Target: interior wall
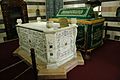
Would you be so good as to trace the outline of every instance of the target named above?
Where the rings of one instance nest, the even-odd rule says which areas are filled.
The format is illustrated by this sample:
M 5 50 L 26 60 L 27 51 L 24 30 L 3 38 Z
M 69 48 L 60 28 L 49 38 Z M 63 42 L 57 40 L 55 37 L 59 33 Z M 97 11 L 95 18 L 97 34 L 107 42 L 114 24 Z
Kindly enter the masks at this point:
M 46 19 L 46 4 L 45 6 L 46 0 L 23 0 L 27 2 L 27 7 L 29 20 L 31 21 L 32 20 L 36 20 L 36 9 L 39 9 L 40 13 L 40 17 L 41 15 L 42 19 Z
M 30 19 L 31 21 L 33 17 L 34 19 L 36 16 L 36 9 L 39 9 L 40 11 L 40 15 L 44 20 L 46 16 L 46 5 L 45 4 L 46 0 L 24 0 L 27 4 L 28 16 Z M 3 17 L 2 17 L 1 4 L 0 5 L 0 23 L 2 23 Z
M 24 0 L 27 4 L 27 8 L 29 20 L 29 22 L 34 21 L 36 21 L 36 9 L 39 9 L 40 11 L 40 17 L 41 15 L 42 19 L 46 19 L 46 5 L 45 4 L 46 0 Z M 0 4 L 0 43 L 4 42 L 4 37 L 6 37 L 5 27 L 3 22 L 3 18 L 1 8 L 1 2 Z
M 64 3 L 63 8 L 67 8 L 76 7 L 84 7 L 85 6 L 85 2 L 89 1 L 87 0 L 63 0 Z
M 6 37 L 6 33 L 4 29 L 5 29 L 5 27 L 3 23 L 3 18 L 1 8 L 1 3 L 0 5 L 0 43 L 3 42 L 4 42 L 4 37 Z
M 30 23 L 32 21 L 36 21 L 36 9 L 39 9 L 40 11 L 40 17 L 41 15 L 42 19 L 46 19 L 46 0 L 23 0 L 27 2 L 28 15 Z M 64 0 L 63 1 L 63 8 L 78 7 L 84 7 L 85 6 L 85 2 L 90 0 Z M 4 41 L 3 37 L 6 37 L 6 34 L 4 28 L 5 30 L 5 27 L 3 23 L 3 20 L 1 8 L 0 6 L 0 43 Z M 108 33 L 106 34 L 110 35 L 110 39 L 115 39 L 116 37 L 116 36 L 120 38 L 120 32 L 118 31 L 116 31 L 108 30 Z M 106 21 L 107 22 L 109 26 L 118 27 L 120 27 L 120 22 L 116 22 Z M 115 13 L 113 11 L 111 14 L 111 11 L 108 11 L 109 14 L 108 15 L 112 17 L 116 17 L 114 16 L 112 16 L 110 15 Z M 105 0 L 104 1 L 108 2 L 106 1 L 110 2 L 112 0 Z M 103 13 L 101 14 L 106 14 L 106 12 L 102 11 Z M 113 8 L 110 9 L 113 10 Z M 102 1 L 103 1 L 103 0 L 99 0 Z M 104 3 L 106 2 L 101 2 Z M 1 7 L 1 3 L 0 5 Z M 91 0 L 92 1 L 94 0 Z
M 108 24 L 108 26 L 110 30 L 107 30 L 107 37 L 108 39 L 120 41 L 120 20 L 114 19 L 117 18 L 116 14 L 118 6 L 119 8 L 120 6 L 120 1 L 110 1 L 106 2 L 102 2 L 101 6 L 102 10 L 101 8 L 102 16 L 111 19 L 104 22 L 104 24 L 105 26 L 107 22 Z

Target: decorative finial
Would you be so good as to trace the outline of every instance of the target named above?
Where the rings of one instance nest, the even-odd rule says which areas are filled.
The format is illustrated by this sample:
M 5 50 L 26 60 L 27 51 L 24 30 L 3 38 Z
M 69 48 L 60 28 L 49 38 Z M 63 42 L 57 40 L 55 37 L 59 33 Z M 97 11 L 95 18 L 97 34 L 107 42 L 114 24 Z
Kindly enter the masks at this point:
M 22 24 L 22 20 L 21 19 L 17 19 L 17 23 L 20 24 Z
M 37 22 L 41 22 L 41 17 L 37 17 Z

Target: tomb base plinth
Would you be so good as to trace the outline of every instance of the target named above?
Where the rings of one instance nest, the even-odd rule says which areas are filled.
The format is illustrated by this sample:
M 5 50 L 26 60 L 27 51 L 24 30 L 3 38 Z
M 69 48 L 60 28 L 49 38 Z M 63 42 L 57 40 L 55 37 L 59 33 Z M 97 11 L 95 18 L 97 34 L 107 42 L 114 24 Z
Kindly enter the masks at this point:
M 66 79 L 67 77 L 67 73 L 78 65 L 84 65 L 84 61 L 80 52 L 78 50 L 77 53 L 77 57 L 72 59 L 64 64 L 55 69 L 48 69 L 46 68 L 46 64 L 42 62 L 39 58 L 36 57 L 36 60 L 38 72 L 38 78 L 43 79 Z M 28 63 L 32 64 L 31 58 L 29 54 L 30 53 L 28 53 L 22 49 L 20 48 L 19 48 L 15 50 L 14 53 L 14 54 L 18 56 L 26 61 L 26 63 Z

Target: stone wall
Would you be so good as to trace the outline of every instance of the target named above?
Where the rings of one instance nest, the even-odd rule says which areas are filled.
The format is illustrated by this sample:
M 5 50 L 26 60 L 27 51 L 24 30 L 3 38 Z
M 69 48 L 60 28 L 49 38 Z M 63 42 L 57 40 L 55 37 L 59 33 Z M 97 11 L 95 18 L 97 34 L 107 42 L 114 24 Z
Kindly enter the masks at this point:
M 29 18 L 29 22 L 36 21 L 36 9 L 39 9 L 40 13 L 40 16 L 43 17 L 41 18 L 45 20 L 46 18 L 46 5 L 45 4 L 46 0 L 23 0 L 26 1 L 27 5 L 28 16 Z M 1 8 L 1 3 L 0 5 L 0 43 L 4 42 L 4 37 L 6 37 L 5 27 L 3 22 L 3 18 Z

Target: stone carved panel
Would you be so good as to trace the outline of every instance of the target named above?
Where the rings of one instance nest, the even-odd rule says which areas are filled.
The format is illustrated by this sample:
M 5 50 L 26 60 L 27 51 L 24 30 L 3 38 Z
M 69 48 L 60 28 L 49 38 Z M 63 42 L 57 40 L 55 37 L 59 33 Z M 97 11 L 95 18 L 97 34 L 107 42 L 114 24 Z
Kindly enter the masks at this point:
M 77 31 L 76 27 L 71 27 L 71 28 L 69 27 L 68 29 L 64 29 L 56 31 L 53 30 L 53 32 L 47 33 L 43 31 L 44 32 L 42 32 L 38 30 L 30 29 L 18 26 L 17 29 L 19 38 L 19 42 L 21 47 L 22 48 L 29 52 L 30 48 L 34 48 L 35 50 L 36 56 L 41 59 L 41 60 L 47 64 L 48 68 L 52 66 L 51 65 L 59 66 L 63 64 L 76 56 L 76 46 L 75 44 Z

